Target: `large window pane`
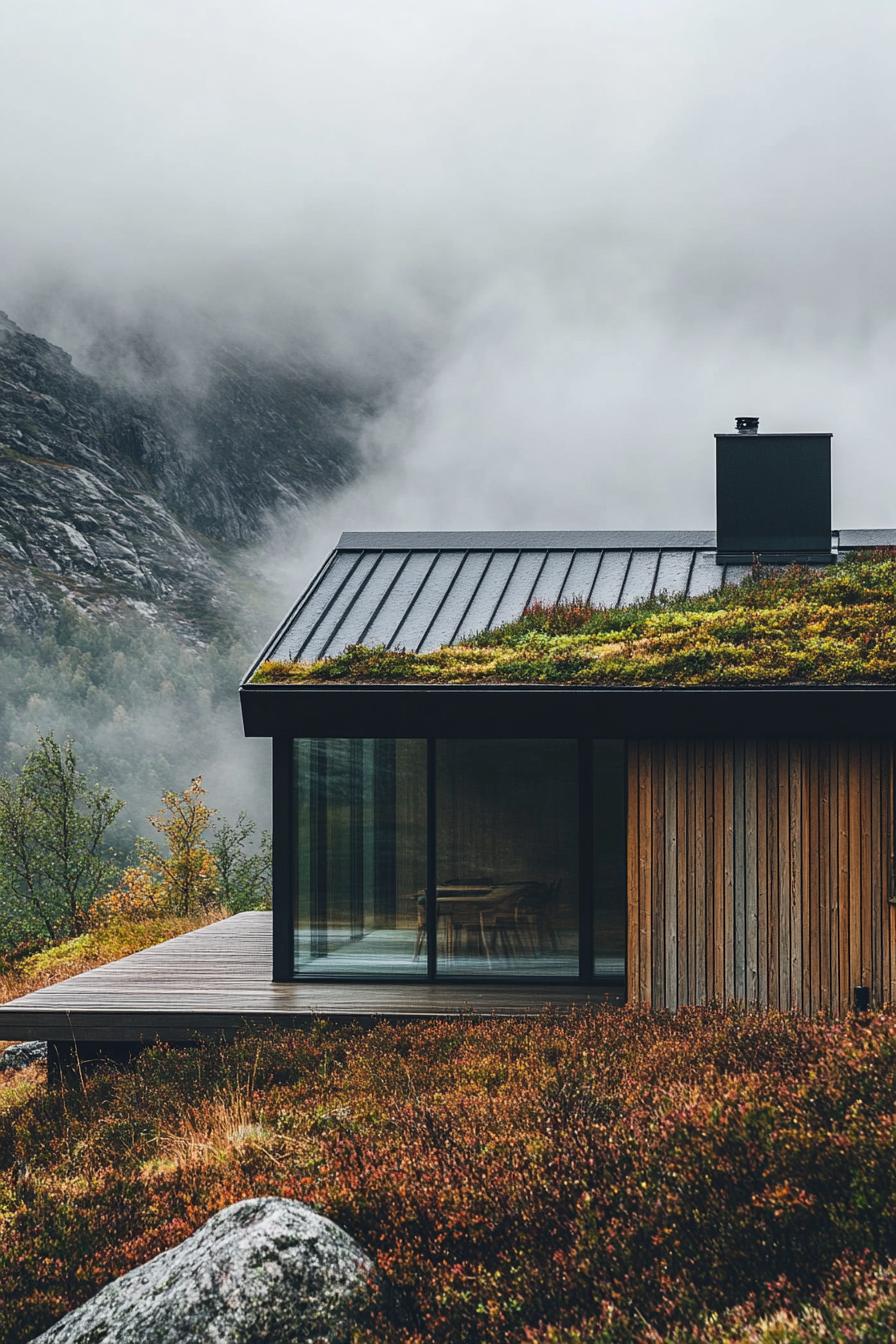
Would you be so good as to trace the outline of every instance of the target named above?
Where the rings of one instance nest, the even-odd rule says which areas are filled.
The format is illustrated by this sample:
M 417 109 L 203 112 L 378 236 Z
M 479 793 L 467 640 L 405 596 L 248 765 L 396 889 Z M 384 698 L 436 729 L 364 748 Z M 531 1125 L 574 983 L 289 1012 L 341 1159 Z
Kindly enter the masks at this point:
M 594 902 L 594 974 L 597 979 L 623 981 L 625 976 L 626 932 L 626 757 L 624 741 L 601 739 L 594 742 L 594 867 L 595 879 Z
M 410 977 L 426 975 L 425 917 L 426 847 L 426 743 L 421 739 L 301 739 L 293 744 L 296 790 L 297 862 L 295 929 L 295 973 L 325 977 Z
M 578 808 L 577 743 L 573 740 L 513 740 L 439 740 L 436 757 L 437 927 L 438 975 L 444 977 L 471 975 L 537 977 L 578 976 Z

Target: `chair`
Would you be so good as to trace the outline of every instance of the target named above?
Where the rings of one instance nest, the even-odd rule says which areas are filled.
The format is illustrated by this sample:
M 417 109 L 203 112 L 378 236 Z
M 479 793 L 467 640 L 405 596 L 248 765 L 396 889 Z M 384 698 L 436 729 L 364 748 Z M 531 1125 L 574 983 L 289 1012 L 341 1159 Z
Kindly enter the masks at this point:
M 514 919 L 520 943 L 527 948 L 528 955 L 534 957 L 543 953 L 549 945 L 551 951 L 556 951 L 558 946 L 556 930 L 550 912 L 557 907 L 561 885 L 560 879 L 549 883 L 541 882 L 529 883 L 515 908 Z
M 419 960 L 421 952 L 426 940 L 426 896 L 423 894 L 417 897 L 417 929 L 414 956 L 413 961 Z
M 491 893 L 488 905 L 480 908 L 480 941 L 490 965 L 490 953 L 497 955 L 500 945 L 507 961 L 514 960 L 516 953 L 516 923 L 515 912 L 530 883 L 504 883 L 495 887 Z

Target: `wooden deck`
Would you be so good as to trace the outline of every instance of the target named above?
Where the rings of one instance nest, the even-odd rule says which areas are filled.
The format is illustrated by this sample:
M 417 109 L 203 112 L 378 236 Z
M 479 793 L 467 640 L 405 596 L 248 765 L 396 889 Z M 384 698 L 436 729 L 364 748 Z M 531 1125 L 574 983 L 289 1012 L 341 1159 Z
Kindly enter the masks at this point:
M 595 987 L 547 985 L 417 983 L 313 983 L 275 984 L 271 982 L 271 915 L 259 912 L 240 914 L 0 1005 L 0 1040 L 39 1039 L 53 1041 L 145 1042 L 154 1039 L 185 1041 L 204 1035 L 231 1033 L 247 1026 L 307 1024 L 313 1018 L 336 1017 L 370 1020 L 382 1017 L 397 1019 L 459 1015 L 529 1015 L 548 1007 L 563 1009 L 581 1003 L 618 1002 L 620 996 Z

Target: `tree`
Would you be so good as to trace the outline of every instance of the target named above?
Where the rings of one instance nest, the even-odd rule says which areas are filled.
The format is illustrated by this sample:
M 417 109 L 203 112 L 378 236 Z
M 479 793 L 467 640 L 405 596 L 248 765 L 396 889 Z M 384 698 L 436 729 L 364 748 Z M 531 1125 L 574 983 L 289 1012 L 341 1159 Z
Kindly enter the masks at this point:
M 219 903 L 230 912 L 271 908 L 271 840 L 268 832 L 262 832 L 257 849 L 250 848 L 256 831 L 256 823 L 241 810 L 234 824 L 223 819 L 215 830 L 211 851 L 216 861 Z
M 148 819 L 167 842 L 168 854 L 164 855 L 152 841 L 137 841 L 138 851 L 144 867 L 151 872 L 162 893 L 162 905 L 171 913 L 181 916 L 210 912 L 219 903 L 216 861 L 205 839 L 205 833 L 216 812 L 204 803 L 205 790 L 202 778 L 197 776 L 182 793 L 167 791 L 162 796 L 162 810 Z
M 173 915 L 187 918 L 269 907 L 271 898 L 271 847 L 269 834 L 263 831 L 257 849 L 251 848 L 257 825 L 242 811 L 234 824 L 223 820 L 216 826 L 211 846 L 205 836 L 217 813 L 205 803 L 205 787 L 199 776 L 181 793 L 169 791 L 163 795 L 161 811 L 148 818 L 167 846 L 166 854 L 157 841 L 139 837 L 136 842 L 138 863 L 124 870 L 118 885 L 97 900 L 91 920 L 98 925 L 115 920 L 133 921 Z
M 91 903 L 115 881 L 117 865 L 106 842 L 107 831 L 124 805 L 111 792 L 92 782 L 78 770 L 72 742 L 68 739 L 61 745 L 50 735 L 40 737 L 16 776 L 0 777 L 0 898 L 8 940 L 38 936 L 52 941 L 79 933 L 85 928 Z

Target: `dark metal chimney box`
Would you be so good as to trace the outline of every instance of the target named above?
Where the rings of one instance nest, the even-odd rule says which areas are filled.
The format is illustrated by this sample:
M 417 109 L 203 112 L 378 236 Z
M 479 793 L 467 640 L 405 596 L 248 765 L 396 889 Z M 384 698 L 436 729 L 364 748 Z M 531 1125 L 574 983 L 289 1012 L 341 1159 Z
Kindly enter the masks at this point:
M 716 466 L 717 512 L 716 539 L 718 563 L 751 563 L 755 557 L 766 563 L 833 562 L 831 527 L 831 433 L 771 434 L 743 432 L 716 434 Z

